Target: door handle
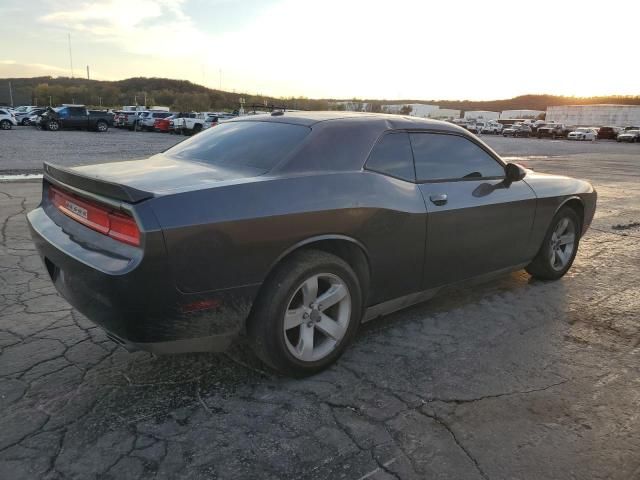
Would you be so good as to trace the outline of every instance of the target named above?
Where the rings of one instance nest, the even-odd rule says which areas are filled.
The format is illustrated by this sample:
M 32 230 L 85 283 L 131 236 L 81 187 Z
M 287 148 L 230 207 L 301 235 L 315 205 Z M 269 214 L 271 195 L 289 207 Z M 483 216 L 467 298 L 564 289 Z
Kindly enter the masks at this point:
M 446 205 L 448 198 L 446 194 L 438 194 L 436 195 L 432 195 L 429 197 L 432 203 L 433 203 L 438 206 Z

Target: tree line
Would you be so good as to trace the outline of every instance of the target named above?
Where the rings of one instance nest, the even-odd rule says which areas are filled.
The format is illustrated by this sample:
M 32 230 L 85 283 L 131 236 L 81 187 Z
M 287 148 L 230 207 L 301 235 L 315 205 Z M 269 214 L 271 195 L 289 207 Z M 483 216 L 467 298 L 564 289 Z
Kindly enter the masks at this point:
M 183 80 L 138 77 L 119 81 L 103 81 L 63 77 L 36 77 L 6 79 L 5 88 L 0 89 L 0 104 L 9 105 L 12 95 L 14 105 L 26 104 L 44 106 L 54 106 L 66 103 L 84 104 L 92 107 L 113 108 L 120 108 L 125 105 L 154 106 L 165 106 L 174 111 L 203 111 L 234 110 L 239 108 L 241 97 L 244 101 L 245 108 L 255 105 L 272 105 L 305 110 L 327 110 L 329 106 L 327 100 L 318 100 L 301 97 L 278 98 L 253 94 L 239 93 L 212 89 Z M 11 96 L 8 90 L 11 82 Z
M 84 104 L 92 107 L 119 108 L 124 105 L 165 106 L 174 111 L 230 111 L 240 108 L 240 98 L 244 99 L 245 109 L 253 105 L 269 105 L 304 110 L 337 110 L 344 109 L 343 105 L 335 103 L 338 99 L 311 99 L 304 97 L 274 97 L 212 89 L 184 80 L 139 77 L 116 81 L 104 81 L 62 77 L 9 78 L 0 82 L 0 105 L 9 105 L 12 97 L 14 105 L 28 104 L 45 106 L 72 103 Z M 629 104 L 640 105 L 640 96 L 620 96 L 574 97 L 546 95 L 525 95 L 509 99 L 486 101 L 458 100 L 406 100 L 350 99 L 355 103 L 368 104 L 368 111 L 379 112 L 384 104 L 428 103 L 462 111 L 475 110 L 499 111 L 521 109 L 545 110 L 551 105 L 600 104 Z

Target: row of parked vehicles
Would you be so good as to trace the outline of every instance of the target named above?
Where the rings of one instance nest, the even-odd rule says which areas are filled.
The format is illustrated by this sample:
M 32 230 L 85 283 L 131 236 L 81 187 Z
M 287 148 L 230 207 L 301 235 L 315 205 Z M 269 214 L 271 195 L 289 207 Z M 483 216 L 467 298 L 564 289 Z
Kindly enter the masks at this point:
M 236 115 L 223 112 L 173 112 L 163 109 L 156 108 L 151 110 L 138 111 L 126 110 L 116 111 L 114 117 L 114 127 L 132 130 L 151 131 L 166 133 L 188 135 L 192 135 L 216 125 L 221 121 L 232 118 Z
M 594 141 L 598 139 L 614 139 L 620 142 L 640 142 L 640 127 L 635 126 L 621 127 L 610 126 L 596 127 L 577 127 L 554 122 L 536 121 L 521 121 L 505 124 L 496 121 L 480 122 L 470 122 L 462 125 L 474 134 L 494 134 L 506 137 L 525 137 L 550 138 L 554 139 L 561 138 L 579 141 Z
M 48 107 L 22 106 L 15 109 L 7 107 L 0 107 L 0 129 L 10 129 L 14 126 L 20 125 L 25 126 L 32 125 L 44 130 L 56 131 L 65 128 L 91 130 L 101 132 L 107 131 L 109 127 L 124 128 L 141 131 L 154 131 L 190 135 L 217 125 L 220 121 L 234 117 L 235 115 L 223 112 L 170 112 L 168 108 L 157 107 L 148 110 L 132 109 L 112 111 L 108 110 L 92 110 L 83 105 L 64 104 L 56 108 Z
M 0 107 L 0 129 L 6 130 L 18 125 L 34 125 L 41 129 L 55 131 L 65 128 L 83 129 L 104 132 L 110 127 L 121 128 L 138 131 L 152 131 L 175 134 L 192 135 L 216 125 L 222 121 L 232 118 L 237 115 L 224 112 L 172 112 L 166 107 L 152 107 L 146 110 L 133 106 L 114 111 L 108 110 L 92 110 L 83 105 L 65 104 L 54 108 L 49 107 L 23 106 L 14 109 L 7 107 Z M 580 141 L 594 141 L 598 139 L 614 139 L 620 142 L 640 142 L 640 127 L 635 126 L 621 127 L 612 126 L 594 127 L 572 127 L 564 124 L 539 120 L 534 121 L 522 120 L 508 124 L 498 121 L 470 121 L 454 122 L 477 134 L 493 134 L 514 137 L 561 138 Z

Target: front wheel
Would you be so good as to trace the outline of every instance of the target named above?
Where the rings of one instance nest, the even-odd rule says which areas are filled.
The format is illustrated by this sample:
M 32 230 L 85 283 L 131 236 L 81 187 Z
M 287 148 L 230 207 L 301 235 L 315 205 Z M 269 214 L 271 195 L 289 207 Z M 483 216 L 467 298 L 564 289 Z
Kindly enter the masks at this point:
M 10 130 L 12 127 L 12 125 L 10 121 L 8 120 L 3 120 L 1 121 L 0 122 L 0 129 L 5 130 Z
M 47 124 L 47 129 L 51 131 L 58 131 L 59 129 L 59 123 L 55 120 L 50 120 Z
M 581 226 L 581 222 L 575 210 L 566 206 L 560 209 L 554 217 L 543 241 L 542 246 L 533 261 L 526 267 L 526 271 L 535 278 L 543 280 L 556 280 L 562 277 L 570 268 L 574 260 L 579 245 Z
M 255 352 L 265 363 L 284 374 L 295 376 L 304 376 L 319 372 L 337 360 L 353 338 L 360 322 L 362 309 L 362 297 L 359 280 L 351 267 L 341 258 L 322 251 L 309 250 L 295 253 L 281 264 L 265 284 L 254 306 L 248 325 L 249 336 Z
M 22 126 L 28 126 L 29 124 L 29 118 L 23 118 L 20 123 L 21 123 Z
M 106 132 L 108 129 L 108 125 L 106 122 L 102 121 L 98 121 L 96 125 L 96 128 L 98 132 Z

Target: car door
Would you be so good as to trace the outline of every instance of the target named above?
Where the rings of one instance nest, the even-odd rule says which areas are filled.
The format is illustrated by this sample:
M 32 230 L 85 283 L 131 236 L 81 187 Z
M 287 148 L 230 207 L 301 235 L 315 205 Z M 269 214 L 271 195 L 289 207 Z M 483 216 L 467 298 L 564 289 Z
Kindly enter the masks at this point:
M 497 271 L 526 262 L 527 245 L 535 214 L 536 200 L 534 192 L 524 181 L 506 182 L 504 165 L 486 147 L 462 134 L 436 132 L 412 132 L 410 136 L 416 171 L 416 177 L 427 208 L 427 233 L 423 283 L 425 289 Z
M 65 122 L 66 126 L 71 127 L 86 127 L 87 121 L 87 114 L 86 109 L 78 107 L 69 107 L 68 110 L 69 115 Z

